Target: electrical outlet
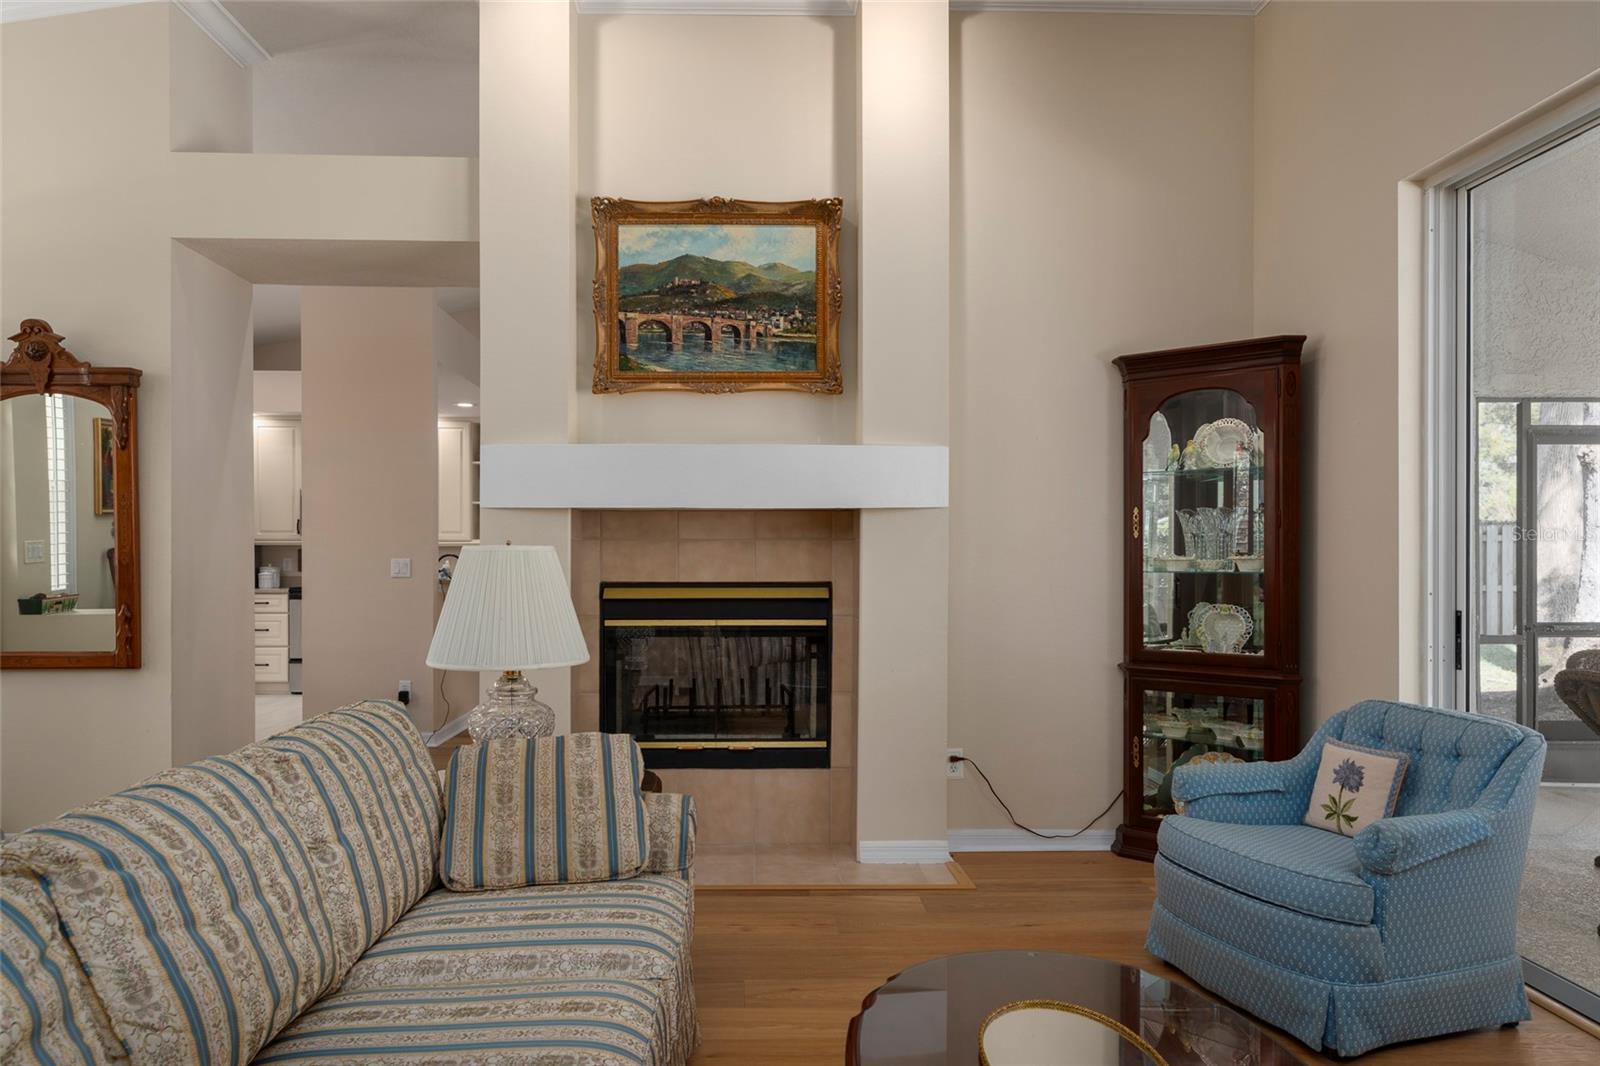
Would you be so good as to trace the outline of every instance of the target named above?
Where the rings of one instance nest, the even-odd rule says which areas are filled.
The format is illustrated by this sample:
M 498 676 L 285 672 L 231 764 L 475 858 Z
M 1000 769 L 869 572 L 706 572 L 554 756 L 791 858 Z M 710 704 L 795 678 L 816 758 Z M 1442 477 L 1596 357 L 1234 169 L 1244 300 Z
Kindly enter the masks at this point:
M 964 749 L 958 748 L 948 748 L 946 757 L 951 760 L 947 762 L 946 772 L 948 779 L 964 779 L 965 763 L 956 758 L 964 755 Z
M 398 695 L 401 703 L 409 705 L 412 692 L 412 682 L 409 680 L 400 680 L 398 687 Z
M 411 578 L 411 558 L 391 558 L 389 577 L 394 578 Z

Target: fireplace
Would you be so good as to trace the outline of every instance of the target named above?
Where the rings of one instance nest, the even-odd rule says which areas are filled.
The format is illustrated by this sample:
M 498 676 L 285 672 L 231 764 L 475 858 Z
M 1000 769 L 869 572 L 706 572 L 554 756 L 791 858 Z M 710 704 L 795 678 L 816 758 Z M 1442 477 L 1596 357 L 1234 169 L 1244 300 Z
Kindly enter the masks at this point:
M 832 583 L 630 583 L 602 583 L 600 590 L 600 729 L 634 735 L 651 768 L 707 767 L 716 768 L 784 767 L 821 768 L 829 767 Z

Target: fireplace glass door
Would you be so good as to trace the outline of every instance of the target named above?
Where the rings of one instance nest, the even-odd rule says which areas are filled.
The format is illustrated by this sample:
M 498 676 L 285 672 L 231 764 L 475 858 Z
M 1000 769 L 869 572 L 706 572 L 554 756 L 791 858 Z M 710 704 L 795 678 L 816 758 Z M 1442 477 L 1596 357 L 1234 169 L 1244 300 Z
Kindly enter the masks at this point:
M 790 588 L 701 586 L 675 600 L 672 585 L 603 589 L 601 691 L 603 728 L 635 736 L 651 766 L 828 766 L 831 629 L 827 598 L 789 597 Z

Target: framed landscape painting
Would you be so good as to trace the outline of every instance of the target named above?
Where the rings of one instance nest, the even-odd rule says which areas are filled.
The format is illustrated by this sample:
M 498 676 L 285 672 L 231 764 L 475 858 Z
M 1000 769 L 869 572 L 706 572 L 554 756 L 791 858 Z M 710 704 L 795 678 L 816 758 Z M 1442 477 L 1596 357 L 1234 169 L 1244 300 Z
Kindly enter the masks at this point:
M 95 450 L 93 465 L 95 492 L 93 512 L 96 516 L 112 515 L 115 510 L 115 464 L 114 459 L 115 437 L 115 422 L 111 419 L 93 418 L 92 431 Z
M 600 393 L 671 389 L 721 393 L 763 389 L 789 389 L 824 394 L 842 392 L 837 325 L 843 296 L 838 273 L 838 237 L 843 204 L 839 199 L 769 202 L 722 199 L 651 202 L 598 197 L 590 201 L 597 247 L 594 292 L 596 349 L 593 391 Z

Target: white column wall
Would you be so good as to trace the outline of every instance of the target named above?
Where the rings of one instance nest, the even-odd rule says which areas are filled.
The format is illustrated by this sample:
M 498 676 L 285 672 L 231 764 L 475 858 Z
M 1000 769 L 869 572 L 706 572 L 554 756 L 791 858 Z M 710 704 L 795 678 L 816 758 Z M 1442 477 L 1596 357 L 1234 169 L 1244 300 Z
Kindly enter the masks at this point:
M 480 5 L 479 212 L 488 221 L 480 236 L 481 407 L 482 443 L 567 443 L 575 430 L 576 394 L 572 368 L 576 337 L 575 203 L 571 93 L 571 10 L 568 4 L 515 3 L 495 0 Z M 481 541 L 554 545 L 571 575 L 571 511 L 483 508 L 480 513 Z M 571 669 L 534 671 L 529 677 L 555 712 L 560 733 L 571 727 Z
M 863 0 L 858 11 L 859 69 L 858 177 L 859 243 L 859 429 L 862 443 L 944 444 L 949 436 L 949 14 L 946 2 L 905 3 Z M 937 861 L 946 854 L 949 583 L 949 519 L 947 509 L 861 512 L 859 531 L 859 655 L 857 749 L 857 852 L 862 861 Z

